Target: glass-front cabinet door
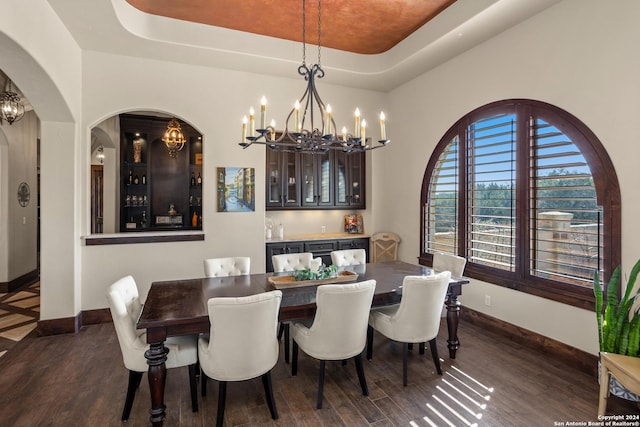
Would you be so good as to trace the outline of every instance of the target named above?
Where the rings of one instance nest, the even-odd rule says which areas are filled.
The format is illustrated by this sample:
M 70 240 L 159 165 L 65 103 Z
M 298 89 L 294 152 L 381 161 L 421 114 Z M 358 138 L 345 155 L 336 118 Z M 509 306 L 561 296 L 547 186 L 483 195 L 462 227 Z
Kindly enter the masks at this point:
M 353 153 L 349 154 L 340 151 L 336 151 L 335 156 L 335 174 L 336 178 L 335 187 L 335 205 L 345 207 L 345 206 L 365 209 L 364 179 L 365 173 L 365 153 Z
M 323 206 L 333 206 L 333 196 L 332 192 L 333 184 L 333 152 L 328 152 L 321 154 L 301 154 L 301 174 L 302 206 L 308 207 Z
M 300 190 L 298 180 L 298 170 L 300 162 L 298 153 L 294 153 L 274 151 L 267 148 L 266 156 L 267 160 L 267 185 L 266 192 L 267 196 L 266 207 L 300 207 Z

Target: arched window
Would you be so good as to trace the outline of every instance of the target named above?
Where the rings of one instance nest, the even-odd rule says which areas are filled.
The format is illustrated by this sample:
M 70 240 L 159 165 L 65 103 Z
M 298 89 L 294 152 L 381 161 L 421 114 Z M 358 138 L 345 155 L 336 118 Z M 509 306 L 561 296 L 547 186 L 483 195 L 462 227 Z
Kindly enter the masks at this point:
M 596 136 L 577 118 L 558 107 L 537 101 L 519 99 L 500 101 L 480 107 L 463 117 L 449 129 L 432 154 L 423 179 L 421 199 L 421 263 L 431 265 L 433 252 L 448 252 L 463 256 L 468 260 L 464 275 L 587 309 L 593 309 L 592 279 L 596 269 L 606 281 L 620 261 L 620 193 L 616 173 L 606 151 Z

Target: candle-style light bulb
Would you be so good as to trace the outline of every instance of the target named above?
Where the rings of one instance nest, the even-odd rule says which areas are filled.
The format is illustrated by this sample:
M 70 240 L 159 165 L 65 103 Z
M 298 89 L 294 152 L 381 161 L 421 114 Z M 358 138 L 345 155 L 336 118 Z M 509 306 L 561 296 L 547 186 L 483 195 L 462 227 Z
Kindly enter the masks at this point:
M 295 113 L 294 114 L 295 131 L 300 133 L 300 117 L 299 119 L 300 113 L 300 104 L 298 100 L 296 100 L 294 106 Z
M 255 132 L 255 112 L 253 107 L 250 108 L 249 123 L 249 134 L 252 136 L 254 136 Z
M 384 141 L 387 139 L 386 136 L 385 120 L 385 116 L 384 112 L 381 112 L 380 115 L 380 124 L 381 140 Z
M 364 119 L 362 119 L 361 124 L 361 145 L 363 148 L 366 144 L 366 120 Z
M 347 140 L 347 130 L 346 126 L 343 126 L 342 131 L 342 138 L 345 143 Z
M 332 126 L 331 122 L 332 114 L 331 116 L 332 110 L 330 104 L 327 104 L 326 111 L 326 129 L 327 129 L 325 133 L 327 135 L 332 134 Z
M 271 126 L 270 133 L 271 140 L 275 140 L 275 128 L 276 124 L 274 119 L 272 119 L 270 123 L 270 128 Z
M 244 142 L 245 142 L 246 139 L 247 125 L 248 120 L 246 116 L 243 116 L 242 123 L 242 137 L 241 141 Z
M 360 111 L 357 107 L 354 113 L 354 134 L 356 138 L 360 137 Z
M 260 129 L 266 129 L 266 111 L 267 101 L 265 96 L 262 96 L 261 101 L 261 114 Z

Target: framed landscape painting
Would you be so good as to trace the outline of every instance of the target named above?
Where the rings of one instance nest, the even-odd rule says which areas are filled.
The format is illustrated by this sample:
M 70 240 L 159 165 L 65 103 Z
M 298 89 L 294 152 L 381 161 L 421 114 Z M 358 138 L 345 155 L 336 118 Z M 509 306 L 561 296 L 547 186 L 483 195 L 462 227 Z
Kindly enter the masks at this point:
M 217 167 L 217 212 L 255 212 L 255 168 L 230 167 Z

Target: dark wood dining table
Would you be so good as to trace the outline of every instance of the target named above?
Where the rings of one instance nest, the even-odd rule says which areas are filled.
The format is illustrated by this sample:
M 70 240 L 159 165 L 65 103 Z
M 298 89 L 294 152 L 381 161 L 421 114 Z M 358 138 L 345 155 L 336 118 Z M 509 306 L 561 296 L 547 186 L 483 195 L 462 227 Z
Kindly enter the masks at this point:
M 146 329 L 146 336 L 150 348 L 145 354 L 149 365 L 148 376 L 151 398 L 150 420 L 153 426 L 162 426 L 165 415 L 164 394 L 166 375 L 166 349 L 164 345 L 166 338 L 172 336 L 197 334 L 209 332 L 210 326 L 207 307 L 208 299 L 216 297 L 237 297 L 251 295 L 269 291 L 275 289 L 268 278 L 279 273 L 259 273 L 250 275 L 163 281 L 152 283 L 137 325 L 137 329 Z M 358 273 L 357 281 L 376 280 L 376 287 L 372 305 L 375 307 L 399 303 L 402 293 L 402 282 L 405 276 L 414 275 L 429 275 L 434 273 L 431 268 L 398 261 L 392 261 L 340 268 Z M 314 317 L 315 311 L 316 285 L 281 289 L 283 293 L 279 317 L 280 321 L 289 321 Z M 462 286 L 469 281 L 464 278 L 453 277 L 450 281 L 445 305 L 447 309 L 448 343 L 450 357 L 454 359 L 460 344 L 457 335 L 460 305 L 458 298 L 462 292 Z

